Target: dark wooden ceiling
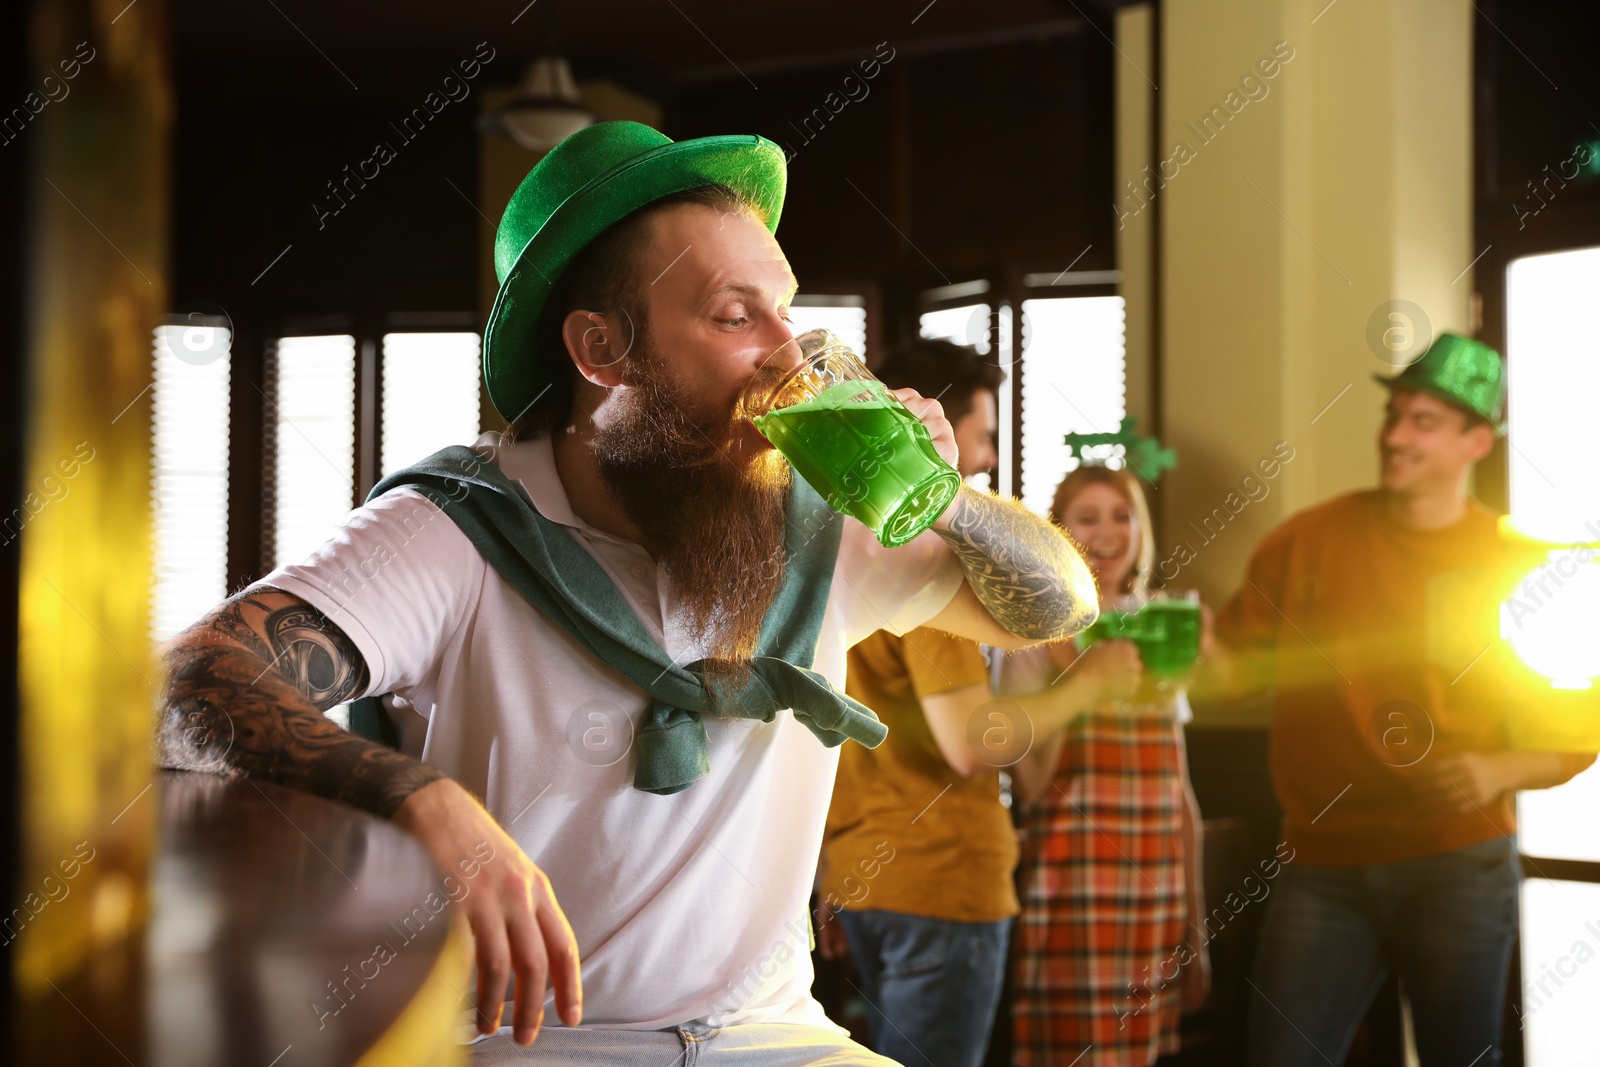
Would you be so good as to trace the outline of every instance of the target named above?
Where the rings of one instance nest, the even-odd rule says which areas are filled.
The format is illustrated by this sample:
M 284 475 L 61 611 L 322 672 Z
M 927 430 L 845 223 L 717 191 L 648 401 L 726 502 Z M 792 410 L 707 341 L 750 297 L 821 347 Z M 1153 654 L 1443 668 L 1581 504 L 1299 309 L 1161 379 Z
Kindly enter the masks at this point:
M 759 82 L 761 72 L 817 64 L 837 55 L 869 54 L 879 40 L 918 50 L 1025 39 L 1032 28 L 1060 31 L 1063 21 L 1104 20 L 1109 0 L 822 0 L 767 2 L 759 0 L 501 0 L 441 5 L 433 0 L 348 0 L 336 4 L 308 0 L 178 0 L 173 23 L 179 70 L 187 85 L 228 93 L 309 95 L 397 84 L 428 77 L 482 41 L 520 61 L 554 46 L 570 56 L 579 70 L 602 72 L 645 89 L 725 77 Z M 495 72 L 499 81 L 516 68 L 510 64 Z

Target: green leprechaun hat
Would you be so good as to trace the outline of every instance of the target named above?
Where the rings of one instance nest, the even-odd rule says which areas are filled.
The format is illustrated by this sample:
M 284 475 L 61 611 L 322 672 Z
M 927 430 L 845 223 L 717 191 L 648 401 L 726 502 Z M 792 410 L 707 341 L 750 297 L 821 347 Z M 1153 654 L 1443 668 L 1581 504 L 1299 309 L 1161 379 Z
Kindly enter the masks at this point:
M 1389 388 L 1402 388 L 1426 393 L 1488 421 L 1498 434 L 1504 434 L 1505 378 L 1503 361 L 1496 351 L 1480 341 L 1447 332 L 1439 335 L 1422 355 L 1393 377 L 1373 375 L 1379 383 Z
M 484 336 L 484 374 L 488 394 L 497 411 L 510 422 L 527 410 L 550 385 L 565 353 L 539 352 L 539 321 L 553 288 L 581 250 L 615 222 L 658 199 L 705 185 L 725 185 L 747 201 L 771 232 L 777 227 L 786 191 L 786 157 L 779 145 L 756 135 L 716 136 L 676 142 L 647 125 L 626 121 L 598 123 L 574 133 L 549 151 L 530 171 L 508 203 L 497 231 L 493 258 L 500 286 Z

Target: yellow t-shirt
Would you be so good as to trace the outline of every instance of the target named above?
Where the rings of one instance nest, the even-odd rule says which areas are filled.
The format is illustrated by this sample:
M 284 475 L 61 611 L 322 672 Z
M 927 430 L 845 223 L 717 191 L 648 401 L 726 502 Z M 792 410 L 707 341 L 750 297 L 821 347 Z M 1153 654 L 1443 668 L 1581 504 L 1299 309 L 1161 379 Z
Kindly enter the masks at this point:
M 1009 812 L 1000 802 L 997 770 L 962 779 L 943 759 L 920 706 L 924 697 L 988 682 L 988 667 L 978 644 L 940 631 L 920 627 L 898 638 L 880 629 L 849 651 L 846 692 L 875 711 L 888 727 L 888 738 L 875 750 L 851 742 L 843 747 L 821 854 L 820 885 L 823 901 L 837 908 L 883 910 L 952 921 L 995 922 L 1020 911 L 1012 880 L 1019 848 Z

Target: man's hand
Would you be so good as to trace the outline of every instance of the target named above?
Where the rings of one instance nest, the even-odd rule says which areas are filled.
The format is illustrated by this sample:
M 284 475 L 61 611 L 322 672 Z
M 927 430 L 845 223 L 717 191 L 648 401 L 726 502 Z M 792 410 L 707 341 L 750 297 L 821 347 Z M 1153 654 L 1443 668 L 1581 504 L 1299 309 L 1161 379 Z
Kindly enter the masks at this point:
M 482 870 L 461 902 L 474 936 L 478 976 L 477 983 L 478 1026 L 481 1034 L 493 1034 L 500 1024 L 508 977 L 515 975 L 514 1033 L 517 1044 L 532 1044 L 541 1026 L 546 985 L 554 987 L 557 1009 L 566 1026 L 578 1026 L 582 1013 L 580 963 L 574 933 L 555 899 L 550 882 L 475 798 L 452 779 L 439 779 L 409 795 L 392 820 L 414 834 L 445 871 L 463 874 L 477 864 Z M 478 846 L 487 841 L 493 857 L 485 862 Z
M 923 397 L 914 389 L 908 387 L 891 390 L 891 394 L 901 401 L 923 424 L 929 433 L 936 451 L 951 467 L 958 467 L 959 450 L 955 441 L 953 427 L 944 414 L 942 406 L 938 400 Z
M 1139 691 L 1144 669 L 1137 645 L 1130 639 L 1099 641 L 1081 653 L 1071 670 L 1074 675 L 1079 675 L 1081 682 L 1094 696 L 1094 704 L 1132 700 Z
M 1487 806 L 1496 800 L 1509 787 L 1500 758 L 1504 753 L 1467 752 L 1444 755 L 1432 760 L 1425 758 L 1417 767 L 1417 784 L 1420 795 L 1426 800 L 1455 812 L 1464 813 Z
M 1417 767 L 1414 781 L 1420 797 L 1458 812 L 1465 812 L 1486 806 L 1508 791 L 1545 788 L 1564 782 L 1572 773 L 1569 758 L 1560 753 L 1504 750 L 1500 751 L 1454 753 L 1425 759 Z
M 823 958 L 829 960 L 841 960 L 849 957 L 849 944 L 842 925 L 838 919 L 838 912 L 824 901 L 818 900 L 815 919 L 818 949 Z
M 1192 940 L 1188 942 L 1191 958 L 1183 968 L 1180 980 L 1181 1002 L 1184 1010 L 1192 1012 L 1202 1006 L 1208 998 L 1212 985 L 1212 970 L 1208 947 Z

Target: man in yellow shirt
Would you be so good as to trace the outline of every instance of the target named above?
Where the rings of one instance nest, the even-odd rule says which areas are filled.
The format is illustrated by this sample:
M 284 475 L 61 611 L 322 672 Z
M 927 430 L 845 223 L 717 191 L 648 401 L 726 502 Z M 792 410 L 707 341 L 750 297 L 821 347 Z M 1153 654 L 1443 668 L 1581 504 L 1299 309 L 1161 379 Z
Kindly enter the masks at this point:
M 981 645 L 928 627 L 897 637 L 881 629 L 850 649 L 846 692 L 874 710 L 889 728 L 887 740 L 877 748 L 844 746 L 826 826 L 819 872 L 819 941 L 824 957 L 851 955 L 858 969 L 875 1051 L 903 1063 L 976 1067 L 984 1058 L 1003 981 L 1010 928 L 1019 907 L 1012 879 L 1019 848 L 1009 812 L 1000 799 L 999 769 L 1021 760 L 1033 738 L 1057 730 L 1102 693 L 1138 680 L 1138 657 L 1120 641 L 1041 695 L 993 700 L 988 665 Z M 961 476 L 968 478 L 995 466 L 996 401 L 1004 373 L 967 347 L 925 340 L 890 358 L 878 373 L 887 385 L 938 398 L 955 432 Z

